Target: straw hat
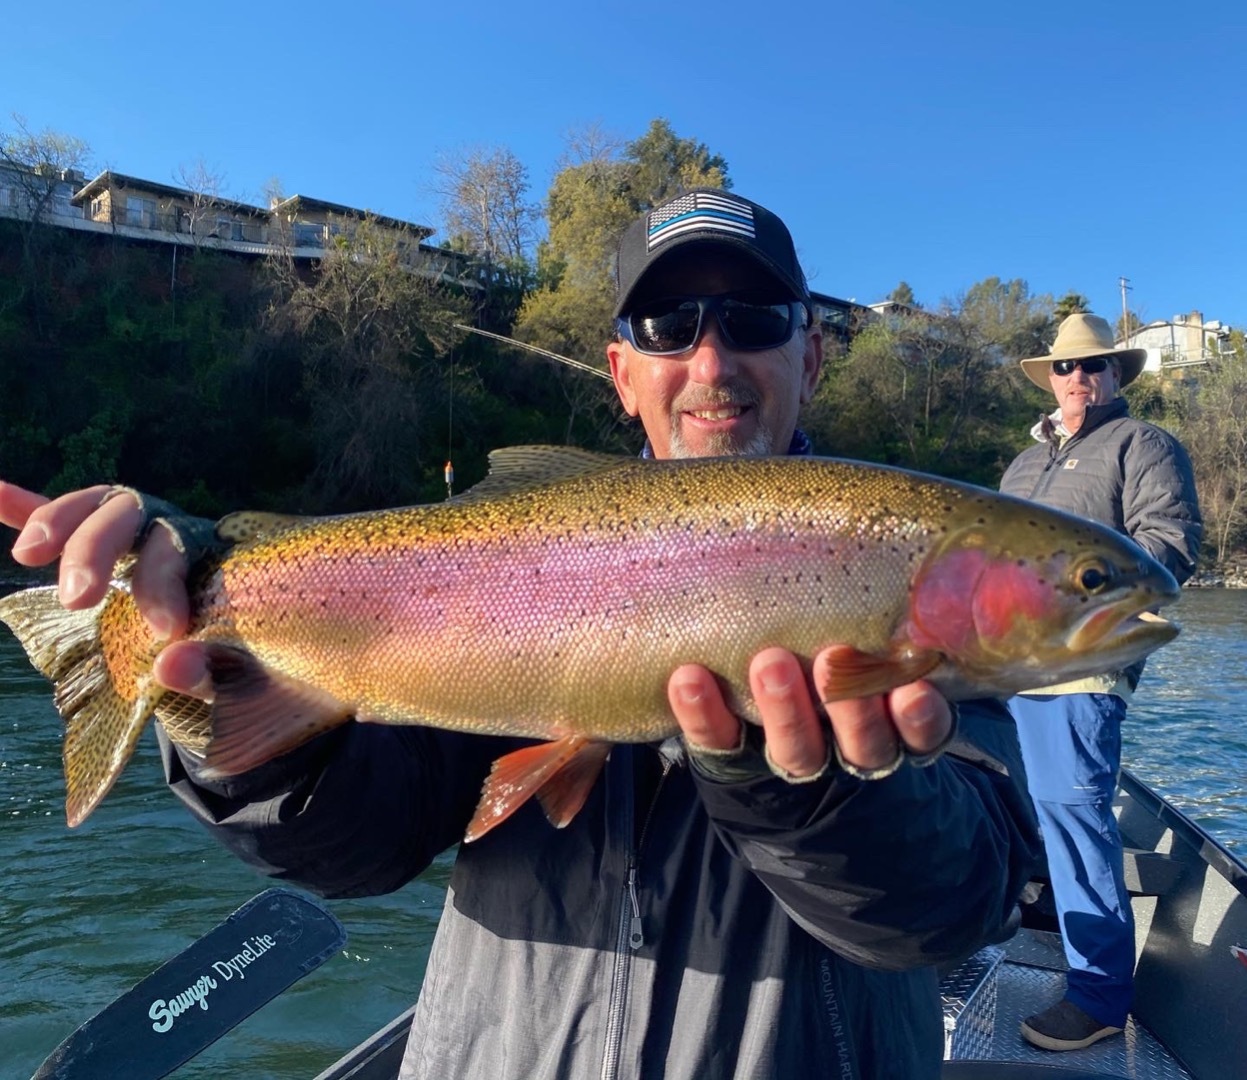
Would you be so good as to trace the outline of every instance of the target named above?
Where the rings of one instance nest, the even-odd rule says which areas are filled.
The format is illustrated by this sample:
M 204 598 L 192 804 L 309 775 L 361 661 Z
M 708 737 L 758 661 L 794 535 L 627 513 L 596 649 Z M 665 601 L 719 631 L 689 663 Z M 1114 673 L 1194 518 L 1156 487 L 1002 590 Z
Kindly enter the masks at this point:
M 1120 370 L 1119 386 L 1124 387 L 1136 379 L 1142 371 L 1146 357 L 1146 349 L 1140 348 L 1119 350 L 1115 348 L 1113 332 L 1105 318 L 1091 314 L 1077 313 L 1069 316 L 1062 321 L 1050 353 L 1046 356 L 1023 359 L 1021 363 L 1023 371 L 1031 381 L 1045 390 L 1051 390 L 1049 379 L 1052 362 L 1056 360 L 1109 356 L 1118 363 Z

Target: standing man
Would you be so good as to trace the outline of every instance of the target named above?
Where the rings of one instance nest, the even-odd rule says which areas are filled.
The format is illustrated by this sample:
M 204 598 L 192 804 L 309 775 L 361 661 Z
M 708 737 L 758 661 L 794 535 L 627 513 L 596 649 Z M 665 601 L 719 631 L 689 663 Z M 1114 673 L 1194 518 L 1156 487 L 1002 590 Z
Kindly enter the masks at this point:
M 667 694 L 684 737 L 655 746 L 617 745 L 581 812 L 559 831 L 532 805 L 459 851 L 401 1069 L 405 1079 L 578 1080 L 585 1077 L 713 1080 L 820 1075 L 845 1080 L 936 1080 L 944 1038 L 935 965 L 959 959 L 1005 932 L 1037 849 L 1011 722 L 997 702 L 962 702 L 960 734 L 977 744 L 962 757 L 948 703 L 925 682 L 895 689 L 890 695 L 815 708 L 828 654 L 813 659 L 812 680 L 794 655 L 771 647 L 753 659 L 750 682 L 764 723 L 748 729 L 728 710 L 712 672 L 690 665 L 673 672 Z M 767 209 L 727 192 L 699 189 L 647 213 L 622 237 L 615 338 L 606 351 L 624 408 L 644 424 L 652 457 L 809 452 L 796 417 L 813 392 L 821 361 L 821 338 L 788 229 Z M 337 898 L 399 889 L 461 839 L 491 761 L 518 742 L 426 728 L 358 723 L 345 726 L 249 773 L 215 781 L 162 736 L 166 775 L 176 794 L 219 840 L 262 871 Z M 61 598 L 76 608 L 98 601 L 115 558 L 131 547 L 144 516 L 132 495 L 91 488 L 53 501 L 0 484 L 0 520 L 23 528 L 14 554 L 32 566 L 61 556 Z M 175 638 L 186 628 L 185 566 L 166 529 L 156 529 L 142 548 L 133 590 L 147 618 Z M 211 679 L 198 644 L 180 640 L 161 653 L 156 677 L 176 690 L 208 697 Z
M 1123 850 L 1112 808 L 1121 756 L 1121 722 L 1144 663 L 1129 669 L 1025 693 L 1010 700 L 1026 764 L 1029 788 L 1040 822 L 1069 969 L 1064 999 L 1021 1023 L 1022 1036 L 1036 1046 L 1055 1051 L 1079 1049 L 1122 1030 L 1132 1003 L 1135 950 L 1133 918 L 1123 873 Z M 1022 452 L 1004 473 L 1000 490 L 1099 521 L 1127 535 L 1168 568 L 1181 584 L 1194 571 L 1202 530 L 1192 466 L 1182 445 L 1164 430 L 1130 417 L 1121 390 L 1140 375 L 1146 354 L 1144 349 L 1116 350 L 1109 323 L 1094 314 L 1072 314 L 1061 323 L 1050 355 L 1020 361 L 1029 380 L 1055 395 L 1057 408 L 1032 429 L 1037 444 Z

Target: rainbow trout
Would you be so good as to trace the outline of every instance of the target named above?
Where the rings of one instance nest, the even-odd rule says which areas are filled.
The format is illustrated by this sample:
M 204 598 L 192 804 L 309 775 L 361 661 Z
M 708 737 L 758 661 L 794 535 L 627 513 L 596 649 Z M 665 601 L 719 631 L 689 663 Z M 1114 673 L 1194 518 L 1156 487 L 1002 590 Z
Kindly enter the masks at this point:
M 489 476 L 469 492 L 440 504 L 317 519 L 239 513 L 221 520 L 216 532 L 233 546 L 193 568 L 191 637 L 207 645 L 215 692 L 211 705 L 163 691 L 149 673 L 158 650 L 129 595 L 123 574 L 95 610 L 67 613 L 51 588 L 27 590 L 0 600 L 0 618 L 12 627 L 36 666 L 52 680 L 63 719 L 68 822 L 80 823 L 107 793 L 152 713 L 217 776 L 247 771 L 349 720 L 422 725 L 542 741 L 497 761 L 467 838 L 476 838 L 535 793 L 554 824 L 566 824 L 580 808 L 613 743 L 657 741 L 678 731 L 664 691 L 669 674 L 682 663 L 698 662 L 718 673 L 732 709 L 757 722 L 746 675 L 750 658 L 765 646 L 784 646 L 808 663 L 823 646 L 841 642 L 859 651 L 833 670 L 832 698 L 859 697 L 925 677 L 952 700 L 996 695 L 1125 667 L 1173 638 L 1176 626 L 1145 614 L 1179 595 L 1173 576 L 1132 542 L 1097 524 L 990 491 L 897 469 L 826 458 L 726 458 L 652 462 L 557 448 L 521 447 L 492 453 Z

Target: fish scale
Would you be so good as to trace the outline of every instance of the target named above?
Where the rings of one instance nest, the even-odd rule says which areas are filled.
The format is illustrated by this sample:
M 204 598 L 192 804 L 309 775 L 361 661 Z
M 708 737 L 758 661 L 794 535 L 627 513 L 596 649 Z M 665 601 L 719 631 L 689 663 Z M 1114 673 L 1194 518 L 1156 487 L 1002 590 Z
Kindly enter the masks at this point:
M 1138 614 L 1177 597 L 1173 577 L 1129 541 L 1102 526 L 976 487 L 880 466 L 821 458 L 733 458 L 654 462 L 531 446 L 493 453 L 489 477 L 464 495 L 441 504 L 303 521 L 247 512 L 222 519 L 217 532 L 234 544 L 193 576 L 191 636 L 208 647 L 215 694 L 211 708 L 188 699 L 135 700 L 134 687 L 150 686 L 151 643 L 139 618 L 62 612 L 52 596 L 0 599 L 0 610 L 43 671 L 75 686 L 66 745 L 101 711 L 123 744 L 154 708 L 177 741 L 204 748 L 209 768 L 225 774 L 245 771 L 347 720 L 413 724 L 547 741 L 507 773 L 508 801 L 535 791 L 562 816 L 580 803 L 549 787 L 569 762 L 603 754 L 612 742 L 656 741 L 678 731 L 666 699 L 666 678 L 680 664 L 702 663 L 718 674 L 730 707 L 749 720 L 759 719 L 748 686 L 749 659 L 767 645 L 789 648 L 809 669 L 815 654 L 830 644 L 850 645 L 856 658 L 838 661 L 822 691 L 830 698 L 864 696 L 925 676 L 952 699 L 1009 692 L 1128 665 L 1173 636 L 1173 625 L 1142 622 Z M 83 659 L 56 658 L 47 622 L 95 618 L 110 677 L 82 673 Z M 74 769 L 71 821 L 83 817 L 113 782 L 93 756 L 90 769 Z M 133 609 L 122 581 L 113 606 Z
M 494 505 L 440 506 L 337 521 L 253 544 L 235 555 L 205 588 L 224 599 L 204 639 L 244 642 L 262 661 L 295 678 L 311 678 L 367 715 L 387 720 L 413 718 L 412 701 L 420 700 L 419 720 L 443 726 L 548 739 L 593 718 L 594 731 L 620 741 L 650 741 L 673 732 L 661 674 L 690 661 L 723 667 L 739 709 L 755 714 L 741 670 L 760 643 L 785 642 L 802 655 L 851 636 L 870 651 L 886 647 L 904 597 L 911 555 L 919 556 L 937 529 L 888 508 L 914 491 L 904 477 L 884 473 L 854 488 L 817 466 L 794 478 L 788 462 L 768 471 L 728 460 L 697 471 L 704 490 L 699 503 L 684 469 L 637 461 L 541 491 L 519 492 Z M 604 695 L 600 657 L 604 638 L 628 650 L 628 663 Z M 367 658 L 351 666 L 331 662 L 344 648 Z M 753 489 L 766 495 L 730 498 L 734 492 Z M 319 634 L 306 632 L 319 607 Z M 876 603 L 880 594 L 894 598 L 888 609 Z M 794 500 L 792 509 L 774 505 L 782 497 Z M 300 557 L 312 545 L 320 559 Z M 272 617 L 279 601 L 286 619 Z

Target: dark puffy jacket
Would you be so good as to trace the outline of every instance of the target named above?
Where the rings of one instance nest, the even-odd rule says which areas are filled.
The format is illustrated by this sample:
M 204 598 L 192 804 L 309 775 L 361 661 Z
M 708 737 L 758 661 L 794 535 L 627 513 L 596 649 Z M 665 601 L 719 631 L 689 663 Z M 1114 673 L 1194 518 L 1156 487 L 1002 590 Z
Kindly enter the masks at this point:
M 1048 423 L 1048 437 L 1020 454 L 1004 473 L 999 490 L 1080 515 L 1107 525 L 1128 536 L 1169 569 L 1181 584 L 1194 572 L 1202 535 L 1202 524 L 1192 466 L 1184 448 L 1172 435 L 1153 425 L 1129 417 L 1126 399 L 1118 398 L 1108 404 L 1090 407 L 1080 430 L 1062 444 Z
M 584 808 L 565 830 L 553 829 L 533 803 L 459 853 L 427 971 L 401 1075 L 432 1080 L 531 1080 L 834 1077 L 840 1080 L 934 1080 L 939 1073 L 943 1033 L 934 964 L 958 959 L 1001 934 L 1036 856 L 1036 838 L 1010 718 L 995 701 L 962 704 L 962 742 L 928 769 L 904 767 L 887 779 L 865 783 L 833 768 L 815 782 L 793 785 L 766 774 L 731 784 L 715 782 L 684 761 L 674 739 L 662 747 L 618 745 Z M 384 893 L 404 885 L 462 836 L 491 760 L 517 743 L 423 728 L 352 723 L 277 761 L 225 782 L 195 782 L 193 764 L 161 738 L 168 779 L 177 794 L 223 843 L 262 871 L 332 897 Z

